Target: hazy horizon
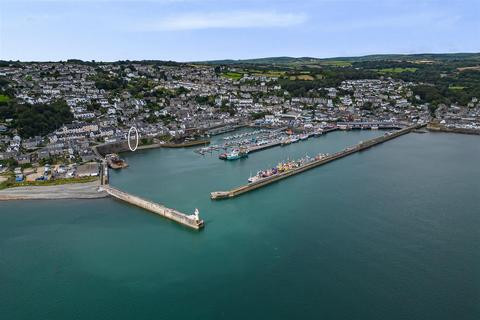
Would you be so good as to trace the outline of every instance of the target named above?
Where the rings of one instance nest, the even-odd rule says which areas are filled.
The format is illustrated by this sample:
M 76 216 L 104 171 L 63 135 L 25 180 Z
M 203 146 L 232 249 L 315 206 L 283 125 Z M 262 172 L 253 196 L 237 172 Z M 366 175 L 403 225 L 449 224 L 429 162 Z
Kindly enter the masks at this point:
M 162 61 L 166 62 L 189 63 L 196 63 L 218 61 L 240 61 L 253 60 L 266 59 L 287 58 L 298 59 L 307 58 L 323 60 L 334 59 L 340 59 L 359 58 L 379 55 L 384 56 L 409 55 L 413 56 L 428 55 L 473 54 L 480 54 L 480 51 L 474 51 L 470 52 L 437 52 L 407 53 L 376 53 L 365 55 L 330 56 L 326 57 L 305 56 L 279 56 L 257 57 L 250 57 L 238 59 L 228 57 L 224 58 L 208 60 L 196 60 L 184 61 L 169 59 L 129 59 L 107 60 L 97 60 L 95 59 L 89 60 L 73 57 L 60 60 L 36 60 L 2 59 L 0 61 L 28 63 L 49 63 L 64 62 L 68 60 L 79 60 L 84 62 L 107 63 L 113 63 L 123 61 Z

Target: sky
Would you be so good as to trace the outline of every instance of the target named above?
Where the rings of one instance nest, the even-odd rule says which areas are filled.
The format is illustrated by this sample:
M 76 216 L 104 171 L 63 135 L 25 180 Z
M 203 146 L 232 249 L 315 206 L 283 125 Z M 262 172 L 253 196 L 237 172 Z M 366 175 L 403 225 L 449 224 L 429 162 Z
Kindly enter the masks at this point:
M 53 61 L 72 59 L 104 61 L 153 59 L 158 60 L 195 61 L 222 59 L 238 59 L 285 56 L 318 58 L 393 53 L 427 53 L 480 52 L 480 0 L 267 0 L 86 0 L 0 0 L 0 60 Z

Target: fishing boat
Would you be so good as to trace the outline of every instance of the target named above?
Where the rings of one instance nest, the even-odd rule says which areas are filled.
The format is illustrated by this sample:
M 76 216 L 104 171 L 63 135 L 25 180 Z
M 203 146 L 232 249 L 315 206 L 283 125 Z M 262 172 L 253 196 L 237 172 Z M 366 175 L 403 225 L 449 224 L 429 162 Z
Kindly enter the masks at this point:
M 288 138 L 286 139 L 281 142 L 281 146 L 283 146 L 291 144 L 292 142 L 290 138 Z
M 265 140 L 261 140 L 257 142 L 258 147 L 259 146 L 264 145 L 269 143 L 269 141 Z
M 107 154 L 105 158 L 109 167 L 113 169 L 120 169 L 128 167 L 128 164 L 122 159 L 118 156 L 118 154 L 113 153 L 111 154 Z
M 236 149 L 231 152 L 227 154 L 226 160 L 235 160 L 249 156 L 248 155 L 248 151 L 244 149 L 245 150 L 243 150 Z
M 250 183 L 254 183 L 260 180 L 261 179 L 263 179 L 259 176 L 258 172 L 257 175 L 253 176 L 251 176 L 248 178 L 248 182 Z
M 312 158 L 307 155 L 301 159 L 295 160 L 286 160 L 288 161 L 278 163 L 278 165 L 272 168 L 264 170 L 258 171 L 256 175 L 248 178 L 249 184 L 256 183 L 270 179 L 280 174 L 285 173 L 290 171 L 307 165 L 316 161 L 320 161 L 329 155 L 327 154 L 319 154 L 313 158 Z
M 227 153 L 223 153 L 219 155 L 219 159 L 224 160 L 235 160 L 243 158 L 248 157 L 248 149 L 244 148 L 239 148 L 241 149 L 234 149 L 231 151 Z
M 303 134 L 301 135 L 300 136 L 300 140 L 306 140 L 310 137 L 309 136 L 308 134 Z

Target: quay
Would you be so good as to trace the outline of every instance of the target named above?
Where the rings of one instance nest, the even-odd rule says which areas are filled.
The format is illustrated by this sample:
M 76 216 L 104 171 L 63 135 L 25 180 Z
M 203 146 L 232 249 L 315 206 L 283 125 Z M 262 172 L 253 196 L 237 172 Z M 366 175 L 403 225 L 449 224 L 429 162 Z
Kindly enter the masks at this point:
M 315 136 L 319 132 L 323 134 L 339 130 L 370 129 L 370 130 L 383 129 L 393 129 L 395 130 L 403 128 L 400 124 L 389 122 L 380 122 L 339 122 L 335 125 L 326 126 L 316 131 L 312 131 L 305 133 L 309 138 Z M 283 141 L 277 137 L 272 139 L 268 143 L 260 144 L 255 143 L 245 146 L 241 145 L 246 149 L 248 154 L 283 145 Z M 195 151 L 203 155 L 205 152 L 209 152 L 222 150 L 227 150 L 232 147 L 242 147 L 239 145 L 229 145 L 225 144 L 221 146 L 216 145 L 209 148 L 198 149 Z M 270 134 L 276 134 L 289 129 L 293 130 L 286 126 L 271 131 Z M 296 130 L 300 133 L 306 130 Z M 263 128 L 265 126 L 257 126 Z M 254 126 L 249 126 L 253 128 Z
M 252 153 L 263 150 L 281 145 L 282 142 L 278 140 L 276 140 L 272 142 L 266 144 L 253 146 L 248 148 L 248 153 Z
M 168 208 L 160 204 L 147 200 L 141 198 L 127 193 L 119 190 L 108 185 L 103 185 L 99 188 L 106 192 L 113 197 L 120 200 L 125 202 L 139 207 L 144 209 L 191 228 L 196 229 L 200 229 L 204 227 L 204 221 L 200 219 L 197 209 L 194 214 L 190 215 L 185 214 L 173 209 Z
M 382 129 L 386 130 L 393 129 L 397 130 L 402 128 L 399 124 L 394 122 L 374 121 L 351 121 L 349 122 L 337 122 L 337 126 L 342 130 L 368 129 Z
M 211 199 L 213 200 L 231 198 L 265 186 L 277 181 L 325 164 L 363 150 L 370 148 L 374 146 L 393 139 L 425 126 L 425 124 L 417 124 L 399 130 L 392 133 L 388 133 L 382 136 L 362 142 L 356 145 L 335 153 L 319 160 L 316 160 L 298 168 L 273 176 L 269 179 L 260 181 L 256 183 L 253 183 L 236 188 L 229 191 L 221 191 L 211 192 Z
M 444 125 L 437 123 L 432 122 L 428 124 L 427 129 L 428 131 L 437 132 L 454 133 L 465 134 L 480 135 L 480 129 L 468 128 L 464 128 L 448 127 Z
M 271 142 L 266 144 L 253 146 L 248 148 L 248 154 L 253 153 L 259 151 L 282 145 L 282 141 L 280 140 L 275 140 Z M 333 127 L 325 128 L 322 130 L 322 134 L 338 130 L 338 129 L 337 125 Z M 288 129 L 288 127 L 285 127 L 278 129 L 274 131 L 279 132 Z M 315 134 L 312 132 L 307 134 L 309 138 L 313 136 Z

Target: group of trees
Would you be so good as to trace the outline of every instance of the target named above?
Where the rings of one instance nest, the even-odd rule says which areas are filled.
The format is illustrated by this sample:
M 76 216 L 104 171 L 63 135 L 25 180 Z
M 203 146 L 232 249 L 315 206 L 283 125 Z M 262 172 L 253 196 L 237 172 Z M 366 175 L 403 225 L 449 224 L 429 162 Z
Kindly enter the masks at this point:
M 235 115 L 236 113 L 235 107 L 230 103 L 225 102 L 227 101 L 223 101 L 221 106 L 220 109 L 221 112 L 228 112 L 230 115 L 231 116 Z
M 105 72 L 101 69 L 97 67 L 97 73 L 93 78 L 94 83 L 95 81 L 95 85 L 98 89 L 109 90 L 114 90 L 121 89 L 126 87 L 126 82 L 123 81 L 120 77 L 112 76 Z
M 10 82 L 10 80 L 5 77 L 0 77 L 0 95 L 4 97 L 0 103 L 4 103 L 11 98 L 15 96 L 15 92 L 14 89 L 9 86 Z
M 453 103 L 457 103 L 461 105 L 466 106 L 472 99 L 474 97 L 480 98 L 480 87 L 453 87 L 445 85 L 418 85 L 412 88 L 413 94 L 419 96 L 422 102 L 426 102 L 435 105 L 444 104 L 448 105 Z
M 477 69 L 462 69 L 462 67 L 477 66 L 480 64 L 480 60 L 465 60 L 455 56 L 450 59 L 437 60 L 426 63 L 413 62 L 409 61 L 365 61 L 352 63 L 354 67 L 372 70 L 391 69 L 399 68 L 407 71 L 393 72 L 385 75 L 395 79 L 399 79 L 410 82 L 419 83 L 414 89 L 414 93 L 420 96 L 421 100 L 432 104 L 432 105 L 457 103 L 461 105 L 466 105 L 475 97 L 480 98 L 480 71 Z M 415 71 L 408 71 L 408 68 L 415 68 Z
M 265 115 L 270 115 L 273 113 L 266 111 L 262 112 L 260 112 L 254 113 L 252 114 L 252 118 L 255 120 L 260 119 L 265 117 Z
M 12 119 L 11 128 L 16 129 L 21 137 L 26 138 L 37 136 L 43 136 L 57 129 L 63 124 L 72 122 L 74 119 L 69 107 L 64 100 L 57 101 L 50 104 L 38 104 L 34 105 L 28 104 L 19 104 L 12 100 L 7 103 L 0 104 L 0 119 Z
M 195 98 L 195 102 L 199 104 L 207 104 L 211 106 L 214 106 L 215 102 L 215 96 L 211 95 L 207 96 L 196 96 Z
M 223 71 L 227 66 L 240 67 L 251 71 L 274 70 L 284 74 L 278 81 L 281 86 L 293 96 L 306 97 L 326 97 L 325 93 L 315 89 L 330 87 L 337 87 L 343 80 L 377 79 L 387 77 L 420 84 L 415 90 L 423 101 L 436 105 L 443 103 L 457 103 L 465 106 L 475 97 L 480 99 L 480 72 L 478 68 L 480 64 L 480 59 L 478 55 L 447 55 L 443 56 L 429 55 L 416 56 L 400 56 L 393 58 L 378 56 L 369 60 L 363 59 L 351 59 L 351 65 L 340 66 L 323 64 L 316 65 L 312 64 L 302 65 L 295 64 L 291 65 L 285 65 L 261 64 L 246 64 L 240 65 L 230 64 L 214 67 L 217 73 Z M 313 76 L 314 80 L 290 79 L 289 75 L 297 74 L 306 73 Z M 283 94 L 282 90 L 279 94 Z
M 279 84 L 292 95 L 301 97 L 310 96 L 316 96 L 320 97 L 325 96 L 325 91 L 318 91 L 314 93 L 309 92 L 313 89 L 317 89 L 329 87 L 336 87 L 346 80 L 373 79 L 379 78 L 379 74 L 373 71 L 351 68 L 343 68 L 334 67 L 317 72 L 316 80 L 300 80 L 280 79 Z

